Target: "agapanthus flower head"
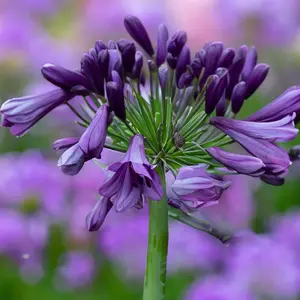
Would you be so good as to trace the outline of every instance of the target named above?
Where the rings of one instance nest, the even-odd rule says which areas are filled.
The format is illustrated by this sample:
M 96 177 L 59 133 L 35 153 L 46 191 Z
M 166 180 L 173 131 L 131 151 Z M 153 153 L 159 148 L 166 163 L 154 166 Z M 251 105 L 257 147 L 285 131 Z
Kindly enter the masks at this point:
M 52 147 L 56 150 L 65 150 L 58 164 L 66 174 L 78 174 L 86 160 L 100 160 L 103 151 L 109 149 L 124 154 L 123 159 L 108 165 L 108 178 L 99 190 L 102 197 L 87 219 L 88 229 L 98 230 L 112 205 L 119 212 L 133 207 L 142 208 L 144 201 L 162 200 L 165 190 L 172 191 L 168 196 L 170 205 L 183 208 L 193 209 L 216 203 L 224 190 L 229 188 L 230 182 L 223 177 L 226 173 L 258 176 L 265 182 L 275 185 L 282 185 L 292 160 L 289 154 L 276 144 L 293 140 L 298 132 L 294 125 L 295 118 L 300 109 L 300 88 L 296 86 L 289 89 L 272 102 L 244 120 L 237 119 L 245 101 L 251 101 L 252 96 L 267 77 L 269 66 L 259 62 L 256 48 L 243 45 L 237 49 L 227 48 L 221 41 L 209 42 L 192 56 L 187 43 L 188 39 L 185 31 L 169 32 L 165 24 L 158 26 L 157 45 L 153 45 L 141 20 L 133 16 L 127 16 L 124 22 L 126 30 L 134 40 L 121 39 L 105 43 L 99 40 L 81 59 L 76 71 L 46 63 L 42 69 L 43 76 L 57 88 L 43 95 L 8 100 L 1 107 L 3 127 L 10 127 L 13 134 L 22 135 L 58 105 L 67 104 L 76 116 L 78 124 L 86 129 L 80 137 L 57 140 Z M 225 151 L 222 147 L 237 142 L 247 151 L 249 155 Z M 72 106 L 71 99 L 77 96 L 84 97 L 80 110 Z M 172 174 L 174 181 L 170 187 L 165 187 L 165 173 Z M 138 43 L 147 55 L 146 62 L 142 52 L 138 51 L 134 41 Z

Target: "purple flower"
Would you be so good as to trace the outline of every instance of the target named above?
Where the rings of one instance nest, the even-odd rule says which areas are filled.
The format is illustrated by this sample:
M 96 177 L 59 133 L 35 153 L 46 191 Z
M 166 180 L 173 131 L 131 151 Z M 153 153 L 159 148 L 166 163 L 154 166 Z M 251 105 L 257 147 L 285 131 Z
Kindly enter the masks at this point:
M 177 31 L 169 40 L 167 44 L 167 50 L 173 57 L 177 57 L 179 56 L 184 45 L 186 44 L 187 40 L 187 36 L 186 32 L 182 31 Z
M 238 154 L 227 152 L 217 147 L 211 147 L 205 150 L 215 159 L 231 170 L 234 170 L 241 174 L 244 174 L 252 176 L 259 176 L 263 174 L 265 170 L 265 166 L 261 159 L 251 156 Z
M 75 94 L 65 91 L 59 88 L 45 93 L 33 96 L 28 96 L 19 98 L 15 98 L 8 100 L 4 102 L 1 108 L 1 113 L 3 114 L 4 118 L 3 126 L 11 127 L 11 133 L 14 135 L 20 136 L 24 134 L 32 127 L 41 119 L 55 108 L 60 105 L 64 104 L 75 96 Z
M 224 190 L 230 186 L 230 182 L 222 179 L 221 177 L 211 174 L 206 171 L 208 165 L 201 164 L 196 166 L 190 167 L 182 167 L 179 171 L 174 182 L 169 184 L 173 195 L 169 195 L 169 198 L 174 198 L 174 200 L 180 200 L 187 204 L 191 208 L 197 208 L 211 205 L 217 203 Z
M 111 108 L 114 112 L 116 116 L 122 120 L 125 120 L 126 118 L 125 104 L 124 99 L 123 88 L 121 84 L 116 82 L 108 82 L 106 85 L 107 98 L 109 102 L 109 104 Z
M 89 231 L 97 231 L 101 226 L 105 220 L 106 216 L 112 207 L 113 205 L 110 200 L 110 199 L 106 197 L 102 197 L 102 198 L 98 200 L 96 204 L 90 213 L 87 215 L 86 220 L 86 225 Z
M 232 130 L 253 138 L 267 140 L 273 142 L 284 142 L 289 141 L 295 138 L 299 130 L 294 127 L 294 121 L 295 115 L 289 117 L 289 115 L 279 120 L 271 122 L 253 122 L 249 121 L 237 120 L 221 117 L 213 117 L 210 121 L 212 125 L 213 125 L 225 133 L 227 129 Z
M 251 47 L 248 52 L 247 55 L 245 63 L 241 76 L 243 81 L 247 81 L 250 75 L 257 63 L 258 56 L 257 51 L 255 47 Z
M 271 102 L 253 114 L 246 119 L 247 121 L 266 122 L 275 121 L 280 119 L 286 116 L 286 115 L 290 115 L 294 112 L 300 112 L 300 86 L 295 86 L 288 89 L 281 95 Z
M 63 150 L 67 149 L 71 147 L 77 143 L 79 143 L 78 142 L 80 138 L 78 137 L 71 137 L 69 138 L 65 138 L 57 140 L 53 143 L 52 147 L 54 151 Z
M 107 105 L 102 105 L 97 112 L 88 128 L 86 130 L 82 135 L 77 143 L 63 153 L 58 162 L 58 166 L 62 169 L 63 172 L 69 175 L 76 175 L 81 169 L 85 161 L 87 161 L 93 158 L 101 159 L 101 154 L 104 146 L 106 137 L 106 133 L 109 122 L 109 109 Z
M 176 81 L 178 85 L 178 83 L 180 78 L 186 71 L 187 65 L 189 65 L 191 60 L 190 56 L 190 52 L 189 48 L 185 45 L 184 45 L 178 58 L 177 64 L 176 67 Z
M 136 48 L 133 42 L 125 39 L 120 39 L 117 44 L 119 50 L 121 53 L 122 57 L 122 61 L 125 72 L 131 73 L 134 65 L 135 63 L 135 58 Z
M 167 54 L 167 41 L 169 36 L 168 31 L 168 30 L 165 24 L 160 24 L 158 30 L 157 42 L 156 57 L 156 63 L 158 67 L 162 65 L 165 62 Z
M 246 91 L 246 83 L 243 81 L 241 81 L 234 87 L 231 98 L 231 104 L 232 112 L 236 114 L 239 112 L 243 105 L 245 99 Z
M 109 170 L 116 173 L 110 178 L 100 187 L 99 192 L 102 195 L 111 199 L 117 211 L 123 211 L 138 205 L 139 208 L 143 201 L 142 196 L 148 197 L 153 200 L 161 200 L 163 193 L 158 174 L 153 169 L 153 167 L 146 158 L 144 147 L 144 139 L 142 135 L 135 135 L 131 140 L 128 150 L 124 158 L 120 161 L 109 166 Z
M 124 20 L 124 24 L 126 29 L 131 36 L 147 53 L 151 58 L 153 54 L 154 54 L 154 52 L 150 39 L 146 30 L 144 26 L 140 20 L 137 17 L 133 16 L 127 16 Z

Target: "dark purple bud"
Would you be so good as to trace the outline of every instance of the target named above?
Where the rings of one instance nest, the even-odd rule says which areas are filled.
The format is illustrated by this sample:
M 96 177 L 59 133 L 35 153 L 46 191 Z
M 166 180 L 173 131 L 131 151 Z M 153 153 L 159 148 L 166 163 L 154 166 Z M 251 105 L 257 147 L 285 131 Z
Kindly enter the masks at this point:
M 236 114 L 239 112 L 242 107 L 243 103 L 244 103 L 245 95 L 246 89 L 245 91 L 246 83 L 242 81 L 241 80 L 234 88 L 232 94 L 231 100 L 231 104 L 232 112 Z
M 150 72 L 155 72 L 157 68 L 155 62 L 152 60 L 148 60 L 148 67 Z
M 106 85 L 107 96 L 109 104 L 112 109 L 117 117 L 123 120 L 127 119 L 126 118 L 126 115 L 124 97 L 123 89 L 122 85 L 121 85 L 116 82 L 108 82 Z
M 113 70 L 111 75 L 112 79 L 112 81 L 117 83 L 122 86 L 123 86 L 123 82 L 118 72 L 117 72 Z
M 246 82 L 255 66 L 256 66 L 258 57 L 256 48 L 252 46 L 249 50 L 246 58 L 243 70 L 242 69 L 241 79 Z
M 212 75 L 211 80 L 211 82 L 206 91 L 205 107 L 205 111 L 207 114 L 211 114 L 214 110 L 217 103 L 218 103 L 219 99 L 217 99 L 217 100 L 213 98 L 214 96 L 214 92 L 215 88 L 219 82 L 219 77 L 216 75 Z
M 216 116 L 224 116 L 226 111 L 226 102 L 225 91 L 219 100 L 216 106 Z
M 161 67 L 158 72 L 160 85 L 163 90 L 166 86 L 168 75 L 168 68 L 165 68 Z
M 240 76 L 242 69 L 243 69 L 247 54 L 248 49 L 247 46 L 243 45 L 238 50 L 232 64 L 229 69 L 230 82 L 226 90 L 226 98 L 229 99 L 231 98 L 232 92 L 235 85 L 239 82 Z
M 103 50 L 106 50 L 107 48 L 107 47 L 103 41 L 99 40 L 97 41 L 96 41 L 95 45 L 95 49 L 97 53 L 99 53 Z
M 169 40 L 167 43 L 167 51 L 172 54 L 173 57 L 178 57 L 183 47 L 187 41 L 187 36 L 186 32 L 182 31 L 177 31 Z
M 201 73 L 202 68 L 202 64 L 199 58 L 194 58 L 192 62 L 191 61 L 191 66 L 193 73 L 194 77 L 199 78 L 199 77 Z
M 102 198 L 98 200 L 96 204 L 90 213 L 87 215 L 86 220 L 86 224 L 88 231 L 95 231 L 99 230 L 103 223 L 106 217 L 106 216 L 112 207 L 113 205 L 109 198 L 107 197 L 102 197 Z
M 160 24 L 158 30 L 157 44 L 156 55 L 156 63 L 158 67 L 162 65 L 165 62 L 167 54 L 167 46 L 168 36 L 169 38 L 168 30 L 165 24 Z
M 78 137 L 73 137 L 69 138 L 65 138 L 57 140 L 53 143 L 52 147 L 54 151 L 64 150 L 69 148 L 78 143 L 78 142 L 80 138 Z
M 108 80 L 110 81 L 112 80 L 111 75 L 113 70 L 117 71 L 122 79 L 123 75 L 123 68 L 121 56 L 119 51 L 117 50 L 111 49 L 113 50 L 108 50 L 109 54 L 109 59 L 108 76 Z
M 75 175 L 79 173 L 83 166 L 84 165 L 85 157 L 84 153 L 78 143 L 77 143 L 71 147 L 63 153 L 58 162 L 57 166 L 61 168 L 62 172 L 68 175 Z
M 268 184 L 275 186 L 280 186 L 284 184 L 285 183 L 285 179 L 281 177 L 271 174 L 263 174 L 260 178 L 262 181 Z
M 139 79 L 140 78 L 143 65 L 143 56 L 141 52 L 139 51 L 137 51 L 135 55 L 135 61 L 132 72 L 132 78 L 137 79 Z
M 109 52 L 106 48 L 105 50 L 101 50 L 98 54 L 98 61 L 99 67 L 103 75 L 107 80 L 108 75 L 109 59 Z
M 151 57 L 153 56 L 154 52 L 150 39 L 146 30 L 144 26 L 140 20 L 137 17 L 133 16 L 127 16 L 124 20 L 124 24 L 127 31 L 134 40 L 145 50 L 147 54 Z
M 217 68 L 216 74 L 219 78 L 219 80 L 217 84 L 214 89 L 212 99 L 213 97 L 213 101 L 212 105 L 215 105 L 220 102 L 219 100 L 220 100 L 225 90 L 228 85 L 229 81 L 228 70 L 224 68 L 219 68 L 218 70 Z M 214 103 L 215 101 L 215 104 Z
M 192 74 L 188 72 L 187 72 L 183 74 L 182 74 L 178 82 L 178 88 L 181 89 L 182 89 L 188 86 L 192 83 L 193 78 L 194 78 Z
M 118 43 L 118 47 L 122 55 L 122 61 L 124 68 L 125 72 L 130 73 L 131 73 L 135 62 L 135 58 L 136 48 L 133 42 L 129 41 L 125 39 L 121 39 Z
M 169 65 L 171 69 L 175 69 L 177 64 L 177 58 L 172 56 L 172 54 L 170 53 L 167 54 L 167 59 L 168 65 Z
M 235 52 L 234 49 L 230 48 L 228 48 L 224 50 L 220 58 L 218 65 L 218 67 L 229 68 L 231 65 L 235 56 Z
M 300 158 L 300 145 L 298 145 L 293 147 L 289 150 L 289 154 L 291 161 L 299 160 Z
M 188 65 L 189 65 L 191 60 L 190 55 L 190 51 L 189 49 L 185 44 L 178 58 L 178 59 L 176 67 L 176 79 L 177 85 L 182 74 L 186 72 L 187 66 Z
M 111 49 L 109 50 L 113 49 L 117 49 L 117 45 L 115 41 L 110 40 L 108 43 L 108 49 Z
M 98 64 L 98 59 L 93 56 L 89 54 L 84 54 L 84 55 L 81 62 L 82 69 L 85 75 L 88 79 L 95 93 L 104 96 L 104 78 L 103 74 L 102 74 Z
M 265 64 L 259 64 L 255 66 L 251 73 L 246 82 L 246 92 L 245 99 L 248 99 L 249 97 L 253 95 L 253 94 L 263 82 L 265 79 L 269 71 L 269 66 Z
M 208 75 L 210 75 L 214 73 L 218 65 L 218 63 L 223 51 L 223 43 L 219 42 L 216 42 L 208 44 L 205 50 L 206 51 L 205 58 L 205 70 Z
M 205 61 L 206 53 L 205 49 L 201 49 L 198 53 L 197 51 L 195 56 L 197 56 L 195 57 L 199 59 L 203 66 L 205 66 Z
M 62 67 L 53 65 L 51 64 L 45 64 L 42 69 L 41 71 L 46 80 L 47 80 L 53 84 L 63 89 L 70 90 L 75 86 L 80 85 L 89 88 L 91 87 L 86 77 L 80 73 L 79 72 L 71 71 Z

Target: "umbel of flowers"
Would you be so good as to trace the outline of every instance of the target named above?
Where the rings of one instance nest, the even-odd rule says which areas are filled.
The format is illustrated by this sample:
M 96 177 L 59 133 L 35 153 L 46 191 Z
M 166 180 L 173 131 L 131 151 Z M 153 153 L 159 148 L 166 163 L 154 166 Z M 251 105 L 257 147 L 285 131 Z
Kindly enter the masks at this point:
M 244 174 L 256 177 L 269 184 L 282 185 L 293 157 L 300 156 L 295 148 L 291 156 L 276 143 L 293 140 L 298 132 L 294 125 L 295 118 L 300 109 L 300 87 L 292 87 L 263 108 L 243 120 L 237 118 L 245 100 L 251 102 L 251 97 L 266 78 L 269 68 L 266 64 L 258 63 L 256 48 L 243 45 L 237 49 L 227 48 L 220 42 L 209 42 L 192 57 L 188 45 L 185 31 L 178 31 L 171 35 L 163 23 L 158 29 L 156 49 L 152 44 L 145 28 L 139 19 L 129 15 L 124 22 L 127 31 L 143 52 L 137 50 L 135 42 L 125 39 L 107 42 L 97 41 L 94 47 L 82 56 L 80 67 L 74 71 L 50 64 L 45 64 L 42 69 L 43 76 L 56 87 L 52 90 L 42 94 L 7 100 L 1 107 L 2 126 L 9 127 L 12 135 L 22 136 L 41 119 L 59 105 L 68 105 L 77 117 L 77 123 L 86 129 L 80 137 L 69 137 L 53 142 L 54 150 L 64 150 L 57 164 L 65 174 L 76 175 L 87 161 L 100 158 L 104 148 L 124 153 L 123 159 L 107 166 L 107 180 L 99 189 L 100 199 L 87 217 L 87 226 L 90 231 L 99 230 L 108 212 L 113 208 L 120 212 L 133 208 L 143 208 L 145 201 L 149 203 L 149 238 L 147 268 L 145 280 L 144 299 L 160 299 L 164 296 L 168 239 L 168 214 L 179 220 L 206 231 L 225 241 L 224 237 L 209 225 L 191 217 L 191 213 L 201 207 L 217 203 L 223 192 L 231 183 L 223 178 L 224 174 Z M 229 152 L 222 147 L 236 142 L 246 150 L 242 153 Z M 82 96 L 82 107 L 78 110 L 71 104 L 74 96 Z M 166 175 L 169 171 L 171 180 L 166 181 Z

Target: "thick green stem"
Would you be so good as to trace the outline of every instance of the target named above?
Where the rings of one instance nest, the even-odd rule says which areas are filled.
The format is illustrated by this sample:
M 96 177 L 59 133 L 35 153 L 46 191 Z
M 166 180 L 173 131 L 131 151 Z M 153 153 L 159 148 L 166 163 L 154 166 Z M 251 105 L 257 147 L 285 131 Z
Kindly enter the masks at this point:
M 148 243 L 147 263 L 145 276 L 143 300 L 160 300 L 164 298 L 165 290 L 166 272 L 168 248 L 168 206 L 166 194 L 166 186 L 164 164 L 160 162 L 156 170 L 160 177 L 164 192 L 163 198 L 159 201 L 149 201 L 149 220 Z

